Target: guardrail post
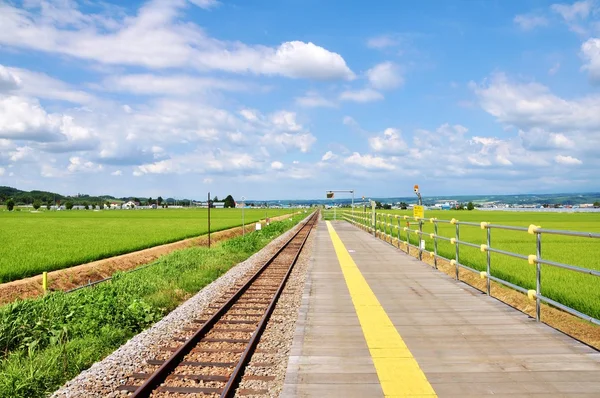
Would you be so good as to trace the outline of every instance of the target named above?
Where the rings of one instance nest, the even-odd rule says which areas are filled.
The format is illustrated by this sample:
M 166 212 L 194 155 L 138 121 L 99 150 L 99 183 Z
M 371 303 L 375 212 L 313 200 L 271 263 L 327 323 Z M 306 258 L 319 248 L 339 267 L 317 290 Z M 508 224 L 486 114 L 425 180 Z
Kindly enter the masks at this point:
M 410 234 L 408 223 L 407 221 L 406 239 L 407 247 L 406 246 L 407 252 L 407 254 L 410 254 L 410 247 L 409 232 Z
M 422 220 L 420 218 L 419 220 L 419 231 L 418 238 L 419 256 L 419 260 L 422 260 L 422 254 L 423 250 L 422 248 L 421 241 L 423 240 L 423 236 L 422 232 L 423 228 Z
M 437 220 L 434 220 L 434 264 L 434 268 L 437 269 L 437 258 L 438 250 L 437 243 L 438 227 Z
M 400 233 L 400 227 L 401 229 L 400 222 L 400 217 L 396 216 L 397 224 L 397 238 L 398 248 L 400 249 L 401 238 Z
M 455 246 L 455 251 L 456 271 L 455 269 L 456 276 L 456 280 L 459 280 L 459 240 L 460 236 L 459 229 L 459 225 L 457 221 L 455 228 L 456 231 L 455 236 L 456 241 Z
M 487 284 L 486 288 L 488 297 L 490 294 L 491 289 L 490 282 L 491 262 L 491 252 L 487 249 Z M 490 229 L 488 225 L 487 230 L 487 246 L 489 250 L 491 244 L 491 227 Z
M 541 322 L 541 301 L 540 297 L 541 293 L 541 265 L 539 261 L 536 264 L 536 321 Z M 538 259 L 541 259 L 542 251 L 541 233 L 537 232 L 536 235 L 536 255 Z

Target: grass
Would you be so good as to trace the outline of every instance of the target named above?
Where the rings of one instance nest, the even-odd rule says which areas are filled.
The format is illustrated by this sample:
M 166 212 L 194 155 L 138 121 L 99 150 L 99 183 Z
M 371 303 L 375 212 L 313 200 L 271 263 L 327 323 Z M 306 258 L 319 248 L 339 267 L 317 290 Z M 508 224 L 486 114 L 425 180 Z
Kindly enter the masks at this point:
M 426 211 L 427 222 L 422 226 L 425 233 L 426 250 L 433 251 L 434 243 L 429 234 L 434 232 L 434 225 L 428 221 L 433 217 L 446 220 L 454 218 L 459 220 L 479 223 L 483 221 L 495 224 L 528 227 L 531 223 L 547 229 L 568 230 L 600 233 L 600 213 L 533 213 L 511 212 L 486 212 L 476 211 Z M 542 264 L 542 294 L 550 298 L 600 320 L 600 277 L 592 276 Z M 553 261 L 600 271 L 600 240 L 596 239 L 553 235 L 542 235 L 542 258 Z M 491 275 L 528 289 L 536 289 L 536 267 L 526 261 L 491 252 Z M 535 236 L 524 232 L 491 229 L 491 247 L 524 255 L 536 254 Z M 487 255 L 478 249 L 460 245 L 459 262 L 477 270 L 486 271 Z M 460 240 L 480 245 L 487 243 L 486 232 L 479 227 L 461 225 L 460 230 Z M 455 259 L 455 246 L 446 241 L 438 240 L 438 254 L 450 259 Z M 438 235 L 450 238 L 455 237 L 455 225 L 438 223 Z M 400 239 L 406 242 L 406 233 L 401 229 L 407 225 L 406 220 L 400 219 Z M 387 210 L 380 213 L 412 215 L 409 211 L 394 211 Z M 417 245 L 417 235 L 411 232 L 410 239 L 412 244 Z M 410 229 L 418 229 L 418 224 L 411 220 Z M 398 230 L 396 226 L 391 231 L 394 237 L 398 237 Z M 397 224 L 398 220 L 394 218 L 393 223 Z
M 258 231 L 228 240 L 211 249 L 200 247 L 191 248 L 171 253 L 154 262 L 151 266 L 136 272 L 117 274 L 112 281 L 69 294 L 57 291 L 39 299 L 19 301 L 0 308 L 0 397 L 36 397 L 49 395 L 65 382 L 113 351 L 133 336 L 163 317 L 185 299 L 198 291 L 224 273 L 233 265 L 244 260 L 262 248 L 273 239 L 297 223 L 304 215 L 294 216 L 294 222 L 286 221 L 276 222 Z
M 179 240 L 207 234 L 207 209 L 157 209 L 155 210 L 115 210 L 93 211 L 75 210 L 67 211 L 14 212 L 0 211 L 0 241 L 2 245 L 2 254 L 0 258 L 0 283 L 19 279 L 39 274 L 44 271 L 51 271 Z M 242 209 L 211 209 L 211 230 L 216 231 L 242 225 Z M 265 217 L 265 209 L 244 209 L 245 224 L 249 224 Z M 294 211 L 293 209 L 268 209 L 269 218 Z

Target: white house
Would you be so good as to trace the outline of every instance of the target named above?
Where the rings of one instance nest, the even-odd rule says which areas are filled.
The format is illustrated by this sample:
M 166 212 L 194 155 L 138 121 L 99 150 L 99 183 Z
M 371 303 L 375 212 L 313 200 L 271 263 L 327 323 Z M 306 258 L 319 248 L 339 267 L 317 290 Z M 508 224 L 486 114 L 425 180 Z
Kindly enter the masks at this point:
M 121 208 L 124 209 L 134 209 L 136 207 L 136 203 L 132 201 L 128 201 L 128 202 L 122 204 Z

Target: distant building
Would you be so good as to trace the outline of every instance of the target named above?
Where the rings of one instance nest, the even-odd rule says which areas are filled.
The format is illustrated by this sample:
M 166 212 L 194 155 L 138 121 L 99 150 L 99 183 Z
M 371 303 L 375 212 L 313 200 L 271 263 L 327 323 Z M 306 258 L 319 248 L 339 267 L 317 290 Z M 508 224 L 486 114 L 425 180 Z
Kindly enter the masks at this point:
M 128 201 L 128 202 L 122 204 L 121 208 L 124 209 L 134 209 L 136 207 L 136 203 L 132 201 Z

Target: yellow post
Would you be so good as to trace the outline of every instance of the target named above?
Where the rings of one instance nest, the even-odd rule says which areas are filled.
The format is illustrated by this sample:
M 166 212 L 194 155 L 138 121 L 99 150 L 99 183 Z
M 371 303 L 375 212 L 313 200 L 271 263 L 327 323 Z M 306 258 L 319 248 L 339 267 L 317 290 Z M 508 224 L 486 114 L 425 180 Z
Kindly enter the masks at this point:
M 47 286 L 48 288 L 47 281 L 47 272 L 43 272 L 42 281 L 42 285 L 44 293 L 48 292 L 47 291 Z

